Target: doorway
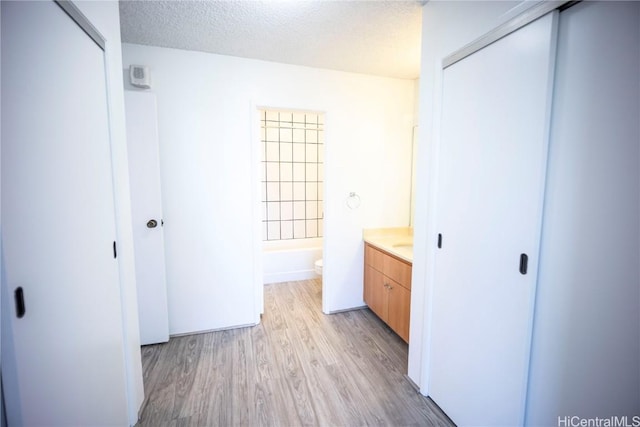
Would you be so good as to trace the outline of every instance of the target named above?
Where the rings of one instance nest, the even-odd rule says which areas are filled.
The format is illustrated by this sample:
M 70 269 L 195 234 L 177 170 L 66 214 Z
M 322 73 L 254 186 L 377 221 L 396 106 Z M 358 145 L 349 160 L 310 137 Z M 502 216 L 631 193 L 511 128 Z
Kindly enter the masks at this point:
M 266 108 L 258 108 L 259 137 L 258 142 L 258 168 L 260 235 L 260 251 L 262 259 L 261 278 L 262 285 L 288 281 L 318 279 L 322 269 L 324 201 L 324 136 L 325 127 L 324 114 L 320 112 Z

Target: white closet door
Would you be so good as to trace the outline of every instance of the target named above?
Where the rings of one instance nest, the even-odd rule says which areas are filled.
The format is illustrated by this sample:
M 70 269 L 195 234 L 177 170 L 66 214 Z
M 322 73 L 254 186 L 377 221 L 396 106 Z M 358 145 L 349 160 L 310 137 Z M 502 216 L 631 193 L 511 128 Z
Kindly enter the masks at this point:
M 640 415 L 640 66 L 640 2 L 581 2 L 560 13 L 557 68 L 554 97 L 544 221 L 527 412 L 527 424 L 535 426 L 557 424 L 558 417 L 577 416 L 584 418 L 628 416 L 627 423 L 632 424 L 634 415 Z
M 127 136 L 135 257 L 139 321 L 140 327 L 140 340 L 143 345 L 169 341 L 169 328 L 163 228 L 162 200 L 161 191 L 156 99 L 154 94 L 150 93 L 127 91 L 125 97 L 127 124 Z
M 105 74 L 104 51 L 54 2 L 2 2 L 2 177 L 3 313 L 2 338 L 3 388 L 9 425 L 49 426 L 54 425 L 127 425 L 127 395 L 120 290 L 113 244 L 115 237 L 114 204 Z M 24 290 L 26 313 L 19 319 L 14 304 L 14 290 L 19 287 Z
M 433 301 L 429 394 L 457 425 L 520 425 L 523 421 L 527 371 L 538 254 L 544 178 L 547 152 L 549 103 L 551 88 L 557 15 L 554 11 L 445 69 L 443 77 L 443 112 L 440 148 L 437 219 L 438 231 L 442 236 L 442 247 L 437 251 Z M 521 254 L 528 254 L 528 272 L 523 274 L 519 271 Z

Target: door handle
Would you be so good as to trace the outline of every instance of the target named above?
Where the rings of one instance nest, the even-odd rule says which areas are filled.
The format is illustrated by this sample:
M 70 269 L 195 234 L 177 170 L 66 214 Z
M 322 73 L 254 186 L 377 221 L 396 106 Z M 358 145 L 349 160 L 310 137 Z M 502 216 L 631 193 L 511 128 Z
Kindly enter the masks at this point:
M 158 224 L 156 220 L 154 219 L 152 219 L 148 221 L 146 225 L 149 228 L 155 228 Z
M 25 314 L 26 310 L 24 299 L 24 292 L 22 287 L 18 287 L 17 289 L 16 287 L 14 294 L 16 310 L 16 315 L 18 318 L 22 318 Z
M 520 257 L 519 271 L 522 275 L 526 275 L 527 274 L 528 266 L 528 255 L 523 253 Z

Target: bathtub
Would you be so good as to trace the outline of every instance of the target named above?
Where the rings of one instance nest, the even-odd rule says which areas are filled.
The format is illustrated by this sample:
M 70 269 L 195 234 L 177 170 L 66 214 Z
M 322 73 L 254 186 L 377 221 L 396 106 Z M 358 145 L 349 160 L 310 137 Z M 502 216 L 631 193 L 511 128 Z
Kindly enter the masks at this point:
M 321 238 L 299 239 L 276 241 L 267 241 L 263 242 L 263 279 L 265 284 L 299 280 L 304 280 L 318 277 L 314 269 L 314 265 L 315 261 L 322 258 L 323 239 Z

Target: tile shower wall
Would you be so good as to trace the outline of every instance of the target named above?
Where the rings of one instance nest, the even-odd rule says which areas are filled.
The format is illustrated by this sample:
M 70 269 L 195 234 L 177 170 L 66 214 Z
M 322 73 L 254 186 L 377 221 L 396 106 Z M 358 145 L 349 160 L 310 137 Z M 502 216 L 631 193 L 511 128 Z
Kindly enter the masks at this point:
M 261 172 L 263 240 L 283 240 L 321 237 L 323 232 L 322 222 L 323 214 L 323 176 L 324 118 L 323 114 L 285 111 L 260 110 L 262 154 Z

